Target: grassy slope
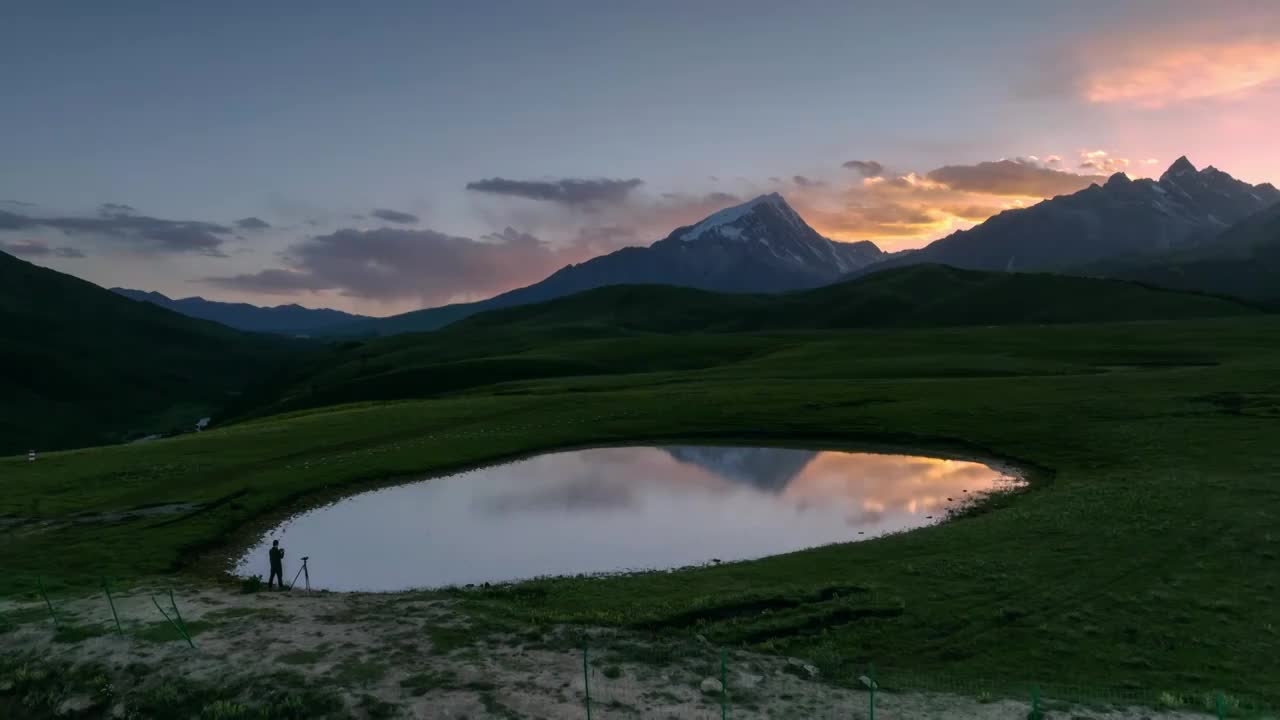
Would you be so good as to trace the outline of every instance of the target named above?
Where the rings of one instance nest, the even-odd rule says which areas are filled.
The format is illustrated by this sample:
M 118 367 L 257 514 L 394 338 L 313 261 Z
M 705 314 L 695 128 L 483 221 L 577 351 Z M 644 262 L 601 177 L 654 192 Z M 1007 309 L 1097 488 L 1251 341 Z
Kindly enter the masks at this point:
M 429 397 L 511 380 L 631 373 L 659 368 L 691 370 L 749 358 L 766 347 L 748 333 L 858 328 L 1017 324 L 1200 318 L 1259 312 L 1228 300 L 1147 288 L 1133 283 L 1039 274 L 990 273 L 927 265 L 897 269 L 812 291 L 778 295 L 723 294 L 668 286 L 611 286 L 535 305 L 483 313 L 439 332 L 383 339 L 366 344 L 350 343 L 281 379 L 264 393 L 246 399 L 244 411 L 257 415 L 358 401 Z M 736 332 L 734 339 L 710 336 Z
M 927 531 L 704 570 L 613 579 L 545 582 L 467 595 L 471 608 L 538 621 L 652 626 L 814 659 L 828 676 L 860 671 L 865 662 L 970 677 L 1009 677 L 1171 690 L 1219 687 L 1280 702 L 1274 655 L 1280 609 L 1273 601 L 1280 579 L 1280 543 L 1274 506 L 1280 481 L 1280 320 L 1264 317 L 1157 323 L 700 337 L 699 343 L 743 343 L 703 369 L 519 382 L 459 397 L 339 408 L 268 419 L 158 443 L 59 453 L 30 466 L 18 458 L 0 459 L 0 514 L 45 519 L 46 529 L 10 529 L 0 546 L 0 592 L 31 591 L 37 572 L 63 583 L 92 583 L 101 573 L 126 578 L 163 572 L 294 497 L 391 476 L 436 471 L 549 447 L 661 437 L 734 439 L 805 446 L 834 446 L 865 441 L 976 448 L 1028 461 L 1047 469 L 1035 489 L 999 509 Z M 209 503 L 207 508 L 178 516 L 105 525 L 65 523 L 70 515 L 181 501 Z M 654 337 L 637 336 L 589 346 L 565 344 L 582 363 L 653 355 Z M 750 603 L 761 598 L 787 607 L 762 616 Z
M 216 324 L 192 319 L 148 304 L 130 300 L 76 278 L 39 267 L 0 252 L 0 452 L 19 452 L 33 447 L 43 450 L 121 439 L 180 427 L 188 430 L 202 414 L 208 414 L 257 373 L 281 360 L 298 343 L 241 333 Z
M 490 312 L 460 322 L 457 330 L 502 327 L 553 327 L 585 325 L 653 332 L 733 332 L 774 330 L 1029 324 L 1040 323 L 1102 322 L 1209 317 L 1257 312 L 1228 300 L 1149 288 L 1128 282 L 1042 274 L 980 272 L 937 265 L 921 265 L 899 268 L 808 291 L 773 296 L 720 294 L 682 288 L 643 286 L 614 286 L 540 304 Z

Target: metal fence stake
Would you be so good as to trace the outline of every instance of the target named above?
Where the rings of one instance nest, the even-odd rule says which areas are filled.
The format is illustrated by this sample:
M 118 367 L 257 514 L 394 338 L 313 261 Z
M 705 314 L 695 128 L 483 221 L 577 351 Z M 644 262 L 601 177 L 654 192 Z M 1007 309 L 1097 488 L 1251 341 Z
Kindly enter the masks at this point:
M 105 577 L 102 580 L 103 587 L 111 609 L 114 620 L 119 634 L 123 637 L 123 631 L 113 599 L 110 589 L 109 582 Z
M 592 715 L 591 708 L 591 704 L 589 674 L 588 647 L 584 642 L 583 653 L 583 663 L 584 685 L 585 700 L 586 716 L 587 720 L 591 720 Z
M 727 693 L 727 667 L 726 650 L 722 648 L 720 654 L 721 686 L 722 684 L 721 697 L 721 720 L 727 720 L 727 708 L 728 704 Z
M 868 678 L 870 679 L 869 696 L 869 720 L 875 720 L 875 699 L 876 685 L 874 662 L 869 665 L 869 673 Z
M 52 604 L 43 585 L 42 577 L 38 576 L 37 581 L 40 593 L 45 601 L 46 605 L 51 617 L 56 631 L 59 629 L 59 624 L 57 616 Z

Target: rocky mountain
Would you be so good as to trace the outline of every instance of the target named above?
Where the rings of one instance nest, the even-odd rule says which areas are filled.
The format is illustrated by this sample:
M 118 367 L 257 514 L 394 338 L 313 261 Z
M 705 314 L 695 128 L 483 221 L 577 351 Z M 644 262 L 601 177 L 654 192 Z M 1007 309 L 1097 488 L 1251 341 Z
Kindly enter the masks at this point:
M 902 254 L 859 271 L 868 273 L 889 267 L 923 263 L 939 263 L 969 269 L 1016 271 L 1070 271 L 1113 256 L 1156 256 L 1162 253 L 1212 242 L 1226 228 L 1280 201 L 1280 191 L 1270 184 L 1250 185 L 1210 166 L 1200 171 L 1182 156 L 1157 180 L 1131 180 L 1121 172 L 1114 175 L 1103 185 L 1093 185 L 1074 194 L 1056 197 L 1028 208 L 1006 211 L 971 229 L 957 232 L 916 251 Z
M 1280 308 L 1280 203 L 1248 217 L 1210 240 L 1174 250 L 1157 256 L 1119 257 L 1097 263 L 1085 269 L 1084 274 L 1137 281 L 1152 286 L 1238 297 L 1258 304 Z
M 720 211 L 693 225 L 682 227 L 648 247 L 629 247 L 579 264 L 566 266 L 541 282 L 482 301 L 428 309 L 336 328 L 336 334 L 383 335 L 436 329 L 479 312 L 541 302 L 595 288 L 623 284 L 662 284 L 725 292 L 779 292 L 811 288 L 828 284 L 885 256 L 872 242 L 842 243 L 827 239 L 814 230 L 775 192 Z
M 134 300 L 152 303 L 190 317 L 213 321 L 234 328 L 247 331 L 302 335 L 371 318 L 330 309 L 312 309 L 293 304 L 270 307 L 262 307 L 244 303 L 231 303 L 207 300 L 200 297 L 172 299 L 160 293 L 116 287 L 111 291 Z

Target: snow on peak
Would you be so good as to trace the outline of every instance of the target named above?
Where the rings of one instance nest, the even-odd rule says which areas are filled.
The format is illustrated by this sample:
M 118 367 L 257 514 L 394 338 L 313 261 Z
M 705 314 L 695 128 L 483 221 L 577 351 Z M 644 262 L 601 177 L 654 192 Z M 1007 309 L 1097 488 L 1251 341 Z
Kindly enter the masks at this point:
M 800 219 L 781 196 L 775 192 L 759 196 L 747 202 L 721 210 L 711 215 L 680 235 L 680 239 L 686 242 L 694 240 L 713 230 L 717 230 L 724 237 L 735 238 L 740 235 L 740 229 L 728 227 L 750 213 L 760 205 L 766 204 L 774 208 L 794 225 Z

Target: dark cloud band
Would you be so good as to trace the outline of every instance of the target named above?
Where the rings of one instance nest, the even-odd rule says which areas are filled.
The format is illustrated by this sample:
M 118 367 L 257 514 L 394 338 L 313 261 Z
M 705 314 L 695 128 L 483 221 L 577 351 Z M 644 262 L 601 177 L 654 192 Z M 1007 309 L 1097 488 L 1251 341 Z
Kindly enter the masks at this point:
M 84 258 L 85 254 L 79 249 L 72 247 L 52 247 L 41 241 L 31 240 L 6 243 L 0 241 L 0 251 L 21 257 L 39 257 Z
M 880 163 L 876 161 L 856 160 L 851 160 L 842 164 L 842 167 L 853 170 L 861 174 L 865 177 L 876 177 L 881 176 L 884 172 L 884 166 Z
M 582 206 L 616 204 L 623 202 L 632 191 L 644 183 L 639 178 L 625 179 L 564 179 L 549 181 L 533 181 L 513 180 L 497 177 L 467 183 L 466 190 L 492 194 L 518 197 L 540 201 L 553 202 L 568 206 Z
M 1048 197 L 1076 192 L 1096 182 L 1104 182 L 1107 177 L 1095 175 L 1079 175 L 1049 168 L 1024 160 L 1006 160 L 983 162 L 972 165 L 955 165 L 938 168 L 928 173 L 927 178 L 956 190 L 1007 196 Z
M 71 235 L 81 234 L 105 237 L 130 243 L 139 248 L 163 252 L 203 254 L 213 256 L 223 256 L 222 247 L 225 237 L 233 234 L 233 229 L 224 225 L 198 221 L 176 221 L 126 213 L 123 205 L 110 204 L 100 207 L 100 217 L 33 217 L 0 210 L 0 230 L 25 230 L 43 227 L 55 229 Z
M 403 224 L 416 224 L 420 221 L 419 217 L 413 214 L 390 209 L 381 208 L 372 210 L 369 214 L 373 217 L 392 223 Z

